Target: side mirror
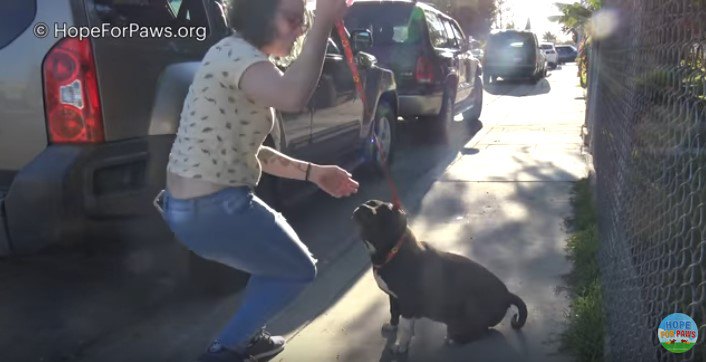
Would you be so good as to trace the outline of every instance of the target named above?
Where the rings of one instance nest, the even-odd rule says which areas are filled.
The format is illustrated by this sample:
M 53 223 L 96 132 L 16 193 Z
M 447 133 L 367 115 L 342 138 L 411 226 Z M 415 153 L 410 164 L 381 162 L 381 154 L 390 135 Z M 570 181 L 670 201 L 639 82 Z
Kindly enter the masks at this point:
M 372 47 L 373 43 L 373 40 L 371 32 L 367 30 L 354 30 L 351 35 L 352 41 L 352 47 L 355 52 L 365 51 Z
M 364 52 L 358 52 L 355 57 L 356 61 L 358 65 L 365 69 L 367 69 L 371 68 L 376 65 L 377 61 L 377 59 L 374 55 Z

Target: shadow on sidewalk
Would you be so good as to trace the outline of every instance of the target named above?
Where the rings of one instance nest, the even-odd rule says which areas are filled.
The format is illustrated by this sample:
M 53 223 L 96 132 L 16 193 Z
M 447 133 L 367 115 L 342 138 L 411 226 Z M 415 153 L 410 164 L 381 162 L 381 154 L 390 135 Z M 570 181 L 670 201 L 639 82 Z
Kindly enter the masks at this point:
M 549 93 L 551 90 L 551 86 L 549 82 L 545 77 L 535 84 L 530 82 L 529 80 L 502 80 L 494 82 L 485 86 L 485 89 L 489 94 L 496 95 L 517 97 L 534 96 L 541 95 Z

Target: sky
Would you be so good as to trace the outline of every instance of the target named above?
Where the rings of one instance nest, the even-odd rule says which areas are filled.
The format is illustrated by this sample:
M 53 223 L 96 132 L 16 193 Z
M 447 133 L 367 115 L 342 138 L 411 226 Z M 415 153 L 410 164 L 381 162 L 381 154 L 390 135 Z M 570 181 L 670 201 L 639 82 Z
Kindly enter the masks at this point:
M 561 40 L 567 40 L 571 38 L 562 32 L 559 24 L 548 20 L 548 16 L 559 15 L 558 10 L 554 4 L 558 2 L 567 3 L 577 2 L 579 0 L 506 0 L 506 5 L 509 9 L 509 17 L 514 20 L 516 26 L 524 29 L 528 17 L 530 18 L 532 29 L 540 38 L 546 31 L 550 31 L 556 35 Z

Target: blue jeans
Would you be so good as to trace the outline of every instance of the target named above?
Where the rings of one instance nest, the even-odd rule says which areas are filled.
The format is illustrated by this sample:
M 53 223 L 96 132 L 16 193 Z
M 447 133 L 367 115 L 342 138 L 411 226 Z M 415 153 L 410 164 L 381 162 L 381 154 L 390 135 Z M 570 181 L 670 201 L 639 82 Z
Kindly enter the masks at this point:
M 197 255 L 246 272 L 251 274 L 239 309 L 222 331 L 217 341 L 230 349 L 242 351 L 254 335 L 276 314 L 298 295 L 317 276 L 316 261 L 283 216 L 272 209 L 261 200 L 247 187 L 234 187 L 201 197 L 190 199 L 175 199 L 165 190 L 162 205 L 165 219 L 178 240 Z

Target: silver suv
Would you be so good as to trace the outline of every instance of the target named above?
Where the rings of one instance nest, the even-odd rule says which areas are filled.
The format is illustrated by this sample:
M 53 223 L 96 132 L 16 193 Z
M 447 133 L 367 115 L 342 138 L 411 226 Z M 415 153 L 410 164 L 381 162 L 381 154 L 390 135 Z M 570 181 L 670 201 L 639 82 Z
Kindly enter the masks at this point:
M 165 226 L 150 202 L 164 185 L 166 162 L 178 123 L 183 101 L 201 58 L 213 44 L 231 33 L 221 0 L 0 0 L 0 147 L 0 256 L 33 252 L 64 241 L 79 242 L 94 236 L 91 230 L 99 230 L 101 236 L 116 229 L 123 235 L 121 219 L 138 217 Z M 281 151 L 312 162 L 338 164 L 350 170 L 365 165 L 377 170 L 383 165 L 370 141 L 374 131 L 386 151 L 388 164 L 393 158 L 398 101 L 393 72 L 376 65 L 375 56 L 356 50 L 358 69 L 365 84 L 365 105 L 359 99 L 336 32 L 332 32 L 319 84 L 305 111 L 280 115 L 276 133 L 266 141 Z M 305 184 L 264 177 L 255 192 L 277 208 L 286 206 L 311 189 L 300 190 Z
M 210 46 L 229 33 L 221 3 L 215 0 L 1 0 L 0 9 L 0 256 L 15 253 L 27 253 L 64 240 L 82 240 L 95 227 L 105 225 L 106 221 L 127 217 L 156 215 L 149 202 L 164 182 L 164 166 L 177 125 L 182 102 L 198 63 Z

